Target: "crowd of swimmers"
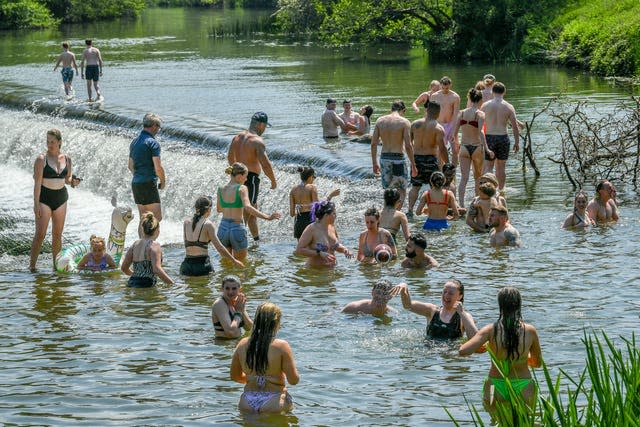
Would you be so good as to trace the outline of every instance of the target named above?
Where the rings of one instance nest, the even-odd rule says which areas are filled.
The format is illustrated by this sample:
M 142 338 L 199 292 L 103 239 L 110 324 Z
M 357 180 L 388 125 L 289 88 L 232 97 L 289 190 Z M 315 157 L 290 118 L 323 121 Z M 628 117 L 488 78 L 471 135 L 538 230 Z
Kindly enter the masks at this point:
M 448 228 L 449 222 L 465 216 L 467 225 L 476 232 L 488 232 L 491 246 L 520 246 L 520 236 L 509 217 L 504 193 L 505 181 L 504 167 L 511 147 L 506 128 L 511 125 L 515 141 L 513 151 L 518 151 L 519 127 L 514 108 L 504 100 L 505 86 L 489 74 L 468 92 L 467 108 L 460 110 L 460 98 L 452 89 L 448 76 L 436 81 L 412 103 L 415 112 L 424 104 L 425 116 L 411 123 L 404 116 L 406 108 L 402 101 L 393 101 L 390 113 L 378 118 L 370 134 L 372 108 L 366 105 L 354 114 L 350 99 L 343 102 L 344 114 L 337 115 L 335 99 L 328 99 L 321 121 L 325 138 L 365 138 L 371 145 L 372 170 L 382 180 L 384 208 L 369 207 L 363 214 L 365 229 L 359 234 L 357 252 L 341 241 L 335 226 L 337 211 L 332 199 L 341 195 L 338 188 L 321 197 L 315 184 L 316 174 L 312 166 L 299 166 L 300 182 L 289 191 L 289 215 L 295 218 L 293 236 L 298 240 L 294 253 L 307 258 L 307 266 L 324 268 L 336 266 L 338 253 L 364 263 L 384 263 L 401 257 L 397 242 L 405 240 L 402 268 L 436 268 L 439 262 L 426 253 L 428 233 Z M 508 399 L 504 377 L 530 403 L 536 393 L 528 367 L 541 366 L 540 346 L 535 328 L 522 320 L 520 292 L 509 286 L 498 292 L 499 320 L 478 330 L 471 314 L 464 309 L 464 285 L 454 278 L 444 284 L 440 305 L 412 300 L 408 286 L 381 280 L 373 285 L 372 298 L 347 304 L 344 313 L 388 314 L 387 301 L 399 294 L 404 308 L 427 318 L 427 336 L 442 339 L 469 339 L 459 348 L 462 356 L 488 348 L 496 358 L 485 384 L 484 405 L 495 416 L 495 403 Z M 270 125 L 266 112 L 255 112 L 247 129 L 234 136 L 227 152 L 229 182 L 219 187 L 213 197 L 203 195 L 195 200 L 193 216 L 183 222 L 185 257 L 179 269 L 184 276 L 202 276 L 214 272 L 208 252 L 209 244 L 239 269 L 245 265 L 249 240 L 260 241 L 258 220 L 280 220 L 280 212 L 264 213 L 257 203 L 263 171 L 274 191 L 278 183 L 262 135 Z M 211 316 L 216 338 L 240 338 L 246 330 L 252 334 L 240 340 L 233 355 L 230 378 L 246 385 L 239 406 L 244 410 L 259 412 L 280 412 L 290 410 L 293 402 L 285 384 L 296 384 L 300 379 L 289 343 L 275 338 L 283 314 L 274 303 L 261 303 L 253 319 L 248 313 L 239 277 L 230 274 L 222 280 L 220 297 L 213 303 Z M 131 287 L 153 287 L 158 279 L 170 284 L 175 282 L 162 267 L 162 248 L 157 241 L 162 219 L 160 191 L 167 186 L 157 135 L 163 123 L 160 117 L 150 112 L 143 117 L 143 129 L 130 145 L 128 166 L 133 175 L 131 189 L 139 214 L 138 239 L 128 249 L 120 265 Z M 30 270 L 34 270 L 50 220 L 52 224 L 52 248 L 54 264 L 60 250 L 68 196 L 66 185 L 79 186 L 82 180 L 74 175 L 72 159 L 62 152 L 62 135 L 58 129 L 48 130 L 46 152 L 37 156 L 34 166 L 34 207 L 36 230 L 30 256 Z M 608 180 L 599 181 L 592 201 L 583 190 L 576 195 L 574 209 L 561 226 L 566 228 L 583 227 L 618 219 L 615 188 Z M 80 261 L 79 268 L 102 269 L 116 266 L 114 261 L 105 251 L 104 239 L 92 235 L 90 252 Z M 470 169 L 474 177 L 474 194 L 467 205 L 465 198 Z M 411 230 L 411 219 L 427 214 L 421 231 Z M 209 218 L 214 204 L 222 217 L 217 229 Z M 461 185 L 455 186 L 456 167 L 461 166 Z M 424 184 L 430 187 L 420 194 Z

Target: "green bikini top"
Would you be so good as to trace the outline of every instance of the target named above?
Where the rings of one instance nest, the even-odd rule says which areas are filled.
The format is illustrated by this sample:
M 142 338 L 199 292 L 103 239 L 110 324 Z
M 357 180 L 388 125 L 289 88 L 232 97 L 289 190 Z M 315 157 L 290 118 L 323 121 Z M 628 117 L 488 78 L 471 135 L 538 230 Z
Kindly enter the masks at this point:
M 218 187 L 218 203 L 221 208 L 243 208 L 244 206 L 239 194 L 240 184 L 237 184 L 236 189 L 236 199 L 232 202 L 225 202 L 222 197 L 222 191 L 223 187 Z

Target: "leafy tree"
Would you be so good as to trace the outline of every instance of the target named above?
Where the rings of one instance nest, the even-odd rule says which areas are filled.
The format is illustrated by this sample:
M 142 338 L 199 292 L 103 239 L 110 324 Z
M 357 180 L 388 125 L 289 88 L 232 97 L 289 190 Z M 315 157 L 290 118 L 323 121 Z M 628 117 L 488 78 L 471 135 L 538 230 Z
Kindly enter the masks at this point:
M 110 19 L 118 17 L 137 17 L 144 6 L 144 0 L 46 0 L 46 4 L 56 17 L 60 18 L 65 22 L 71 22 L 94 21 L 104 19 Z
M 48 27 L 56 24 L 57 20 L 53 17 L 51 13 L 45 6 L 34 0 L 5 0 L 0 3 L 0 29 L 19 28 L 25 28 Z

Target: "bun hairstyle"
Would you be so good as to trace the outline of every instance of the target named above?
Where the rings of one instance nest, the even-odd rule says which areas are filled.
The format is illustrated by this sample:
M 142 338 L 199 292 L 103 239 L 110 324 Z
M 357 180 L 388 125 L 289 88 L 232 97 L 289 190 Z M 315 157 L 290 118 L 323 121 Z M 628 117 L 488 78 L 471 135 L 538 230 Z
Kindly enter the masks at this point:
M 315 176 L 315 172 L 313 168 L 308 166 L 300 166 L 296 169 L 300 173 L 301 181 L 306 182 L 310 176 Z
M 438 171 L 434 172 L 433 172 L 431 176 L 430 183 L 433 188 L 441 189 L 445 183 L 445 177 L 443 173 Z
M 324 201 L 313 202 L 311 209 L 311 218 L 314 223 L 317 220 L 321 220 L 324 216 L 331 213 L 335 211 L 335 205 L 332 201 L 322 200 Z
M 377 208 L 375 207 L 371 207 L 367 209 L 364 214 L 365 217 L 370 216 L 372 216 L 379 220 L 380 216 L 380 214 Z
M 485 182 L 479 186 L 479 191 L 486 195 L 490 197 L 493 197 L 496 193 L 496 187 L 490 182 Z
M 482 92 L 479 90 L 475 88 L 471 88 L 468 92 L 468 98 L 472 101 L 470 102 L 476 103 L 482 100 Z
M 159 222 L 156 218 L 152 212 L 145 212 L 142 216 L 142 221 L 141 223 L 143 231 L 146 236 L 152 236 L 159 227 Z
M 192 218 L 192 231 L 195 231 L 196 224 L 199 220 L 206 212 L 206 211 L 212 207 L 212 198 L 205 196 L 200 196 L 196 201 L 194 206 L 195 210 L 195 214 Z
M 95 245 L 101 245 L 105 248 L 106 248 L 105 239 L 102 237 L 97 236 L 95 235 L 91 235 L 90 239 L 90 246 L 92 247 Z
M 232 176 L 233 177 L 244 174 L 248 172 L 248 168 L 242 163 L 240 162 L 236 162 L 229 166 L 225 169 L 225 173 Z
M 396 203 L 398 202 L 400 198 L 400 194 L 398 190 L 395 188 L 387 188 L 384 192 L 384 198 L 385 206 L 390 207 L 395 207 Z

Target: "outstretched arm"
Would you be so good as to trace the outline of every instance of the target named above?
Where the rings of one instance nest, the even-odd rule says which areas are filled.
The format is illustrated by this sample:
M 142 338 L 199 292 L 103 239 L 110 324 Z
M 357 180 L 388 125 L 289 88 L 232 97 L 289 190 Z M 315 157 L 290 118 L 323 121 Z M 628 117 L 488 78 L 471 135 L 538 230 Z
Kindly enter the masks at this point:
M 490 324 L 485 326 L 481 329 L 471 338 L 466 342 L 460 346 L 459 351 L 459 355 L 463 356 L 467 356 L 482 349 L 484 344 L 490 340 L 494 325 Z
M 413 312 L 417 314 L 422 315 L 426 317 L 430 320 L 432 318 L 433 314 L 437 308 L 435 305 L 427 303 L 412 301 L 408 288 L 408 285 L 405 283 L 401 283 L 392 288 L 391 293 L 393 296 L 400 294 L 402 302 L 404 308 Z

